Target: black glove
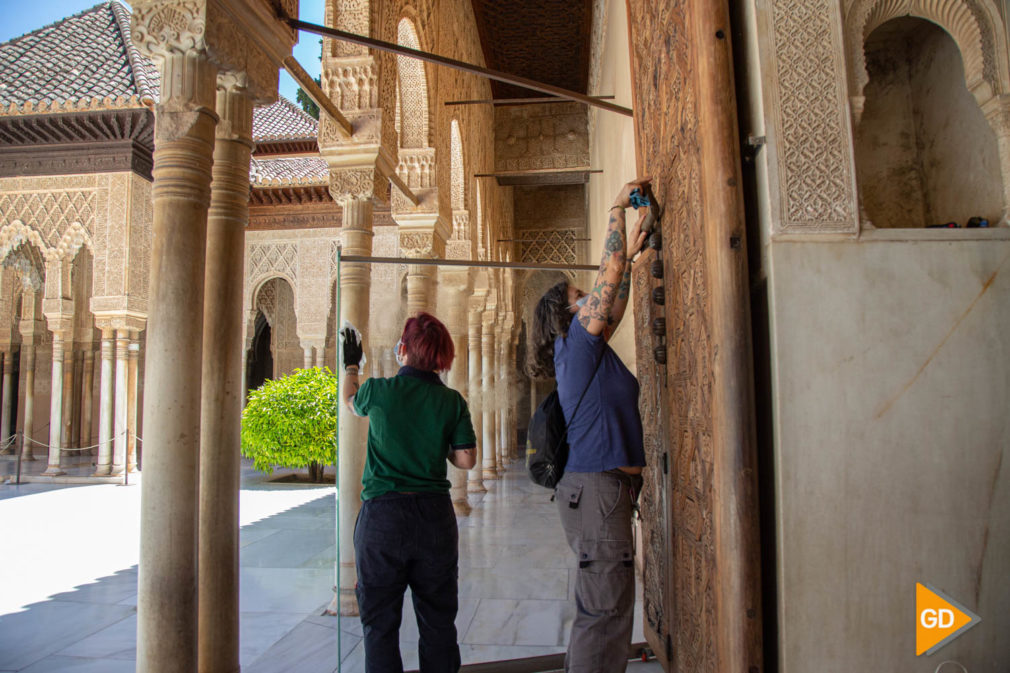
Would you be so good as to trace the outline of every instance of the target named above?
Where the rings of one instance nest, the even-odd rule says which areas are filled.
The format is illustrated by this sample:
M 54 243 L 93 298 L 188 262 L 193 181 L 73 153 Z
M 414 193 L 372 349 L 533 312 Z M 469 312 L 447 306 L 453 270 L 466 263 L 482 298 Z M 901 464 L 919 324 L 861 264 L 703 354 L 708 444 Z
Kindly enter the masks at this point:
M 353 366 L 357 367 L 362 360 L 363 352 L 362 341 L 358 331 L 349 327 L 345 327 L 340 332 L 341 336 L 343 356 L 343 363 L 345 368 Z

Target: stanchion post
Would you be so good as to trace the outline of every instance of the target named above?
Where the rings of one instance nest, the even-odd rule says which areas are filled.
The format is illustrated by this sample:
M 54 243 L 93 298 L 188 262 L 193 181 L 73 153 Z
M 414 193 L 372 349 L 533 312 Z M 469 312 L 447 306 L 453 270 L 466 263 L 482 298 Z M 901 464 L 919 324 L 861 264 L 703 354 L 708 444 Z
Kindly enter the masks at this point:
M 15 438 L 20 441 L 15 442 L 17 447 L 16 460 L 16 485 L 20 485 L 20 481 L 22 462 L 22 454 L 24 442 L 24 435 L 20 432 L 15 432 Z

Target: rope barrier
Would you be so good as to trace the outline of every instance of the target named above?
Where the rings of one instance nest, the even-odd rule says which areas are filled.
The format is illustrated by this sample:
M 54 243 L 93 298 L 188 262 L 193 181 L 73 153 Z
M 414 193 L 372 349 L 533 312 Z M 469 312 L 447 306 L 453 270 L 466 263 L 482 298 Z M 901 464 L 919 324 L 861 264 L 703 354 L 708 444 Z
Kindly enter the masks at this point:
M 121 436 L 126 436 L 127 432 L 125 431 L 117 435 L 104 442 L 100 442 L 97 444 L 85 447 L 74 448 L 68 447 L 59 447 L 59 450 L 63 452 L 78 451 L 84 451 L 99 448 L 103 445 L 112 443 Z M 37 441 L 29 437 L 25 437 L 25 440 L 39 447 L 46 449 L 47 451 L 51 449 L 51 445 L 45 444 Z
M 17 433 L 11 435 L 8 439 L 4 441 L 2 445 L 0 445 L 0 451 L 5 450 L 12 447 L 15 443 L 17 438 Z

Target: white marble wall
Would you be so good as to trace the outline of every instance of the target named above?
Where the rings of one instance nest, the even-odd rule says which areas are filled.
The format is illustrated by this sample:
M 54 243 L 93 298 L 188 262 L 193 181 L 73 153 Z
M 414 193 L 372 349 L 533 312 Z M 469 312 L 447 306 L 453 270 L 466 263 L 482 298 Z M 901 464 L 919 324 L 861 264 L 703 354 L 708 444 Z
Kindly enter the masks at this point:
M 1010 626 L 1010 476 L 1006 454 L 1010 451 L 1010 339 L 1010 237 L 1005 229 L 982 233 L 991 240 L 873 240 L 873 236 L 850 242 L 771 242 L 769 254 L 776 493 L 780 667 L 781 672 L 877 670 L 926 670 L 915 656 L 915 582 L 924 582 L 941 589 L 981 616 L 982 622 L 942 650 L 942 659 L 954 659 L 970 670 L 1005 670 L 1010 664 L 1005 638 Z M 924 239 L 930 232 L 919 230 L 907 234 Z

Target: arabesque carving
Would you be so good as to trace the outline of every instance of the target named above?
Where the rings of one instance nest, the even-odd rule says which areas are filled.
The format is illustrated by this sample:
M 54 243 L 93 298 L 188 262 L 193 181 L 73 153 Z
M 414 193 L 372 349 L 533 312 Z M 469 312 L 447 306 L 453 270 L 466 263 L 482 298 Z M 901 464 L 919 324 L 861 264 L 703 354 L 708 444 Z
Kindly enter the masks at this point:
M 249 254 L 250 266 L 248 277 L 255 280 L 270 275 L 280 275 L 287 279 L 294 285 L 298 278 L 298 261 L 297 244 L 288 242 L 277 242 L 275 243 L 255 243 L 251 245 Z
M 142 50 L 156 57 L 163 57 L 171 52 L 184 52 L 198 48 L 202 42 L 206 27 L 206 18 L 204 14 L 205 3 L 185 0 L 168 3 L 153 0 L 132 3 L 131 36 L 135 44 Z
M 854 172 L 851 155 L 852 137 L 845 104 L 842 50 L 833 22 L 839 20 L 839 7 L 830 0 L 775 0 L 772 5 L 774 59 L 777 81 L 768 101 L 776 130 L 777 143 L 773 148 L 778 166 L 779 210 L 777 233 L 854 233 L 858 230 Z
M 855 0 L 845 13 L 845 34 L 846 52 L 850 66 L 849 74 L 850 96 L 860 97 L 869 78 L 866 69 L 864 42 L 875 29 L 892 19 L 907 16 L 914 16 L 928 20 L 945 29 L 953 38 L 961 53 L 966 85 L 980 104 L 996 94 L 1006 92 L 1006 82 L 1001 80 L 999 63 L 1006 58 L 1006 39 L 1002 24 L 994 24 L 980 0 Z

